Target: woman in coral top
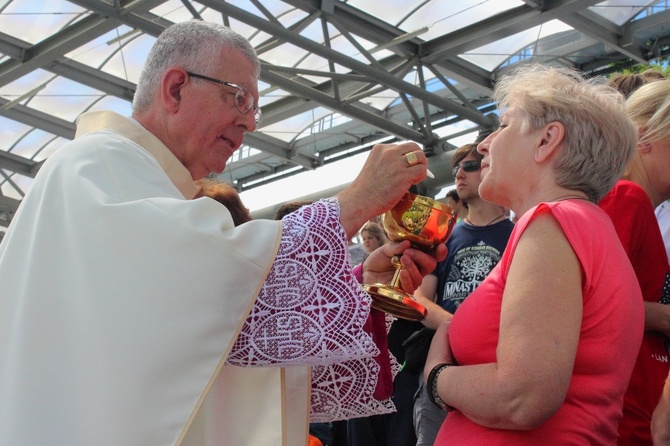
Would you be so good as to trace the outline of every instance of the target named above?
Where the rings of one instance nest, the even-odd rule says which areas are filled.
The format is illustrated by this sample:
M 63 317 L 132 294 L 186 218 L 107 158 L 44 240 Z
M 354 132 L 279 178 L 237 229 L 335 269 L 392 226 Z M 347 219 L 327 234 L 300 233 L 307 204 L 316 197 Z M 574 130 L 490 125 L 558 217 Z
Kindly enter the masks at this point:
M 621 418 L 623 398 L 641 341 L 645 316 L 637 279 L 608 216 L 596 204 L 617 181 L 634 150 L 637 132 L 625 115 L 623 97 L 610 87 L 583 79 L 574 71 L 529 64 L 498 81 L 494 95 L 502 112 L 499 128 L 477 147 L 483 155 L 481 197 L 511 209 L 519 218 L 500 263 L 463 304 L 450 322 L 440 327 L 434 338 L 424 372 L 435 403 L 451 409 L 434 444 L 481 445 L 615 445 L 618 423 Z

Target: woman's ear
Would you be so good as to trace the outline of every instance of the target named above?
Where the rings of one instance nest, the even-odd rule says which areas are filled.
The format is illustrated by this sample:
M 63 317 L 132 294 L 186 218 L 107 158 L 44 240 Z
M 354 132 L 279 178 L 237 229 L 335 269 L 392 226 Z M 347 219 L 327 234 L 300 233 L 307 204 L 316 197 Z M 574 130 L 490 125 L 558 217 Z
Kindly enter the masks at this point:
M 650 152 L 652 148 L 652 144 L 648 140 L 643 137 L 648 130 L 644 127 L 640 127 L 638 130 L 638 141 L 636 147 L 636 149 L 642 153 L 646 153 Z
M 536 148 L 534 158 L 537 163 L 542 163 L 549 159 L 556 151 L 557 148 L 564 142 L 565 136 L 565 128 L 562 123 L 555 121 L 544 126 L 540 131 L 538 138 L 538 144 Z
M 648 153 L 650 152 L 652 148 L 652 144 L 649 142 L 645 140 L 646 141 L 638 141 L 636 148 L 639 152 L 644 153 Z

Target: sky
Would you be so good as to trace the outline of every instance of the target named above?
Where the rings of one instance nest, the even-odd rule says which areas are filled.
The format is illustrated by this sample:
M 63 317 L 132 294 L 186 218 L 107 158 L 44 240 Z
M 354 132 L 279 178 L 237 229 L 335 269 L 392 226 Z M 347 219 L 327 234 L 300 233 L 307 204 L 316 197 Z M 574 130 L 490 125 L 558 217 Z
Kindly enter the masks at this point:
M 241 199 L 251 212 L 272 206 L 278 203 L 297 199 L 306 195 L 329 189 L 338 186 L 349 183 L 355 179 L 367 158 L 368 153 L 362 153 L 331 164 L 325 165 L 314 170 L 297 174 L 284 179 L 250 189 L 240 193 Z
M 369 154 L 365 152 L 334 163 L 322 166 L 312 171 L 300 173 L 287 178 L 241 192 L 240 196 L 244 204 L 252 212 L 273 206 L 277 204 L 298 199 L 302 197 L 349 183 L 358 175 Z M 472 142 L 477 133 L 471 133 L 449 140 L 457 147 L 466 143 Z M 452 186 L 442 189 L 434 198 L 442 198 Z

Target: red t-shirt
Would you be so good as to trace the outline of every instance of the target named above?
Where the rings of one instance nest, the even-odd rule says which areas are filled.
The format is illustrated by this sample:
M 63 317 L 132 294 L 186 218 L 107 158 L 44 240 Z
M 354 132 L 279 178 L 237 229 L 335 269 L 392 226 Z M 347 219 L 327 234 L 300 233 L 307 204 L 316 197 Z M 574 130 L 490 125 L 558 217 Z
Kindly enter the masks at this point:
M 665 247 L 650 198 L 638 184 L 621 179 L 615 186 L 598 204 L 611 218 L 623 246 L 628 255 L 640 285 L 644 301 L 659 302 L 664 293 L 668 293 L 664 286 L 669 269 Z M 657 332 L 645 331 L 641 347 L 628 389 L 624 398 L 624 415 L 619 426 L 619 445 L 652 446 L 650 427 L 651 417 L 662 393 L 663 387 L 670 368 L 664 334 Z
M 508 245 L 500 262 L 483 283 L 466 299 L 452 319 L 449 334 L 450 344 L 455 358 L 461 366 L 496 362 L 502 298 L 508 273 L 519 239 L 528 225 L 538 213 L 551 212 L 561 226 L 581 264 L 584 277 L 582 290 L 584 303 L 581 330 L 570 384 L 563 406 L 538 429 L 519 431 L 486 428 L 472 421 L 457 409 L 448 415 L 437 437 L 436 445 L 556 445 L 615 444 L 617 436 L 617 427 L 622 414 L 623 396 L 628 383 L 642 338 L 644 315 L 639 288 L 634 273 L 608 216 L 595 205 L 581 200 L 570 200 L 552 203 L 543 203 L 524 214 L 515 226 Z M 541 304 L 542 296 L 536 297 Z

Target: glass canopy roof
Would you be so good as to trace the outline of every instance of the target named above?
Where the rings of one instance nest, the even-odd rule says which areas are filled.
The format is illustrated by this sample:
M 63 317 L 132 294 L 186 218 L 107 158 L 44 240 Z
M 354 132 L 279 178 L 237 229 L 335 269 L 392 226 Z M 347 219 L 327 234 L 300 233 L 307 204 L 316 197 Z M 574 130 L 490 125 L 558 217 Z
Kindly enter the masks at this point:
M 86 111 L 107 108 L 127 116 L 142 64 L 157 35 L 170 24 L 196 17 L 225 24 L 250 39 L 263 63 L 259 88 L 264 119 L 259 131 L 249 134 L 220 177 L 243 192 L 307 171 L 318 171 L 330 164 L 366 152 L 377 141 L 413 140 L 423 145 L 436 178 L 425 183 L 428 194 L 453 182 L 448 167 L 451 149 L 479 131 L 496 127 L 496 113 L 489 97 L 495 80 L 513 64 L 534 61 L 571 67 L 592 75 L 604 75 L 629 65 L 645 63 L 668 54 L 670 19 L 667 1 L 615 0 L 463 0 L 447 2 L 440 0 L 57 0 L 0 0 L 0 231 L 7 226 L 43 161 L 74 135 L 76 117 Z M 277 193 L 276 204 L 288 199 Z

